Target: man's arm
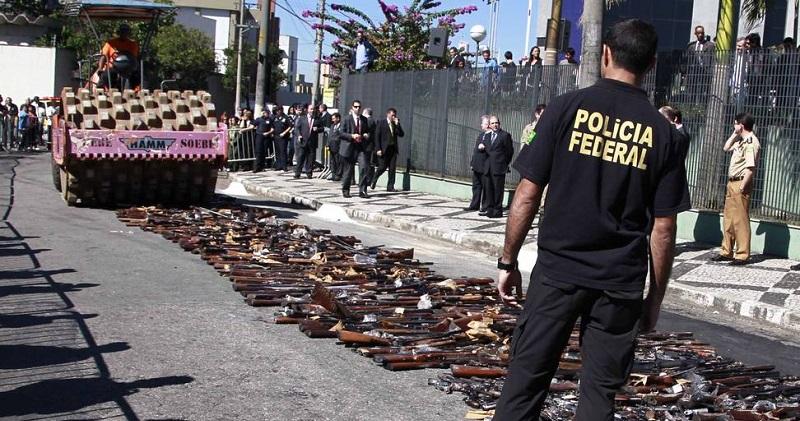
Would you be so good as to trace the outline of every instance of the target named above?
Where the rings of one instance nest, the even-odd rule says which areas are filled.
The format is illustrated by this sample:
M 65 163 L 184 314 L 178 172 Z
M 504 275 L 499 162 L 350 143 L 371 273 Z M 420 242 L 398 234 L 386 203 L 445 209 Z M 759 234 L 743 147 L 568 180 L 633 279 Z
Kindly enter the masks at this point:
M 660 310 L 666 291 L 674 259 L 677 215 L 662 217 L 656 217 L 650 237 L 651 263 L 650 283 L 647 295 L 644 300 L 643 312 L 640 324 L 640 332 L 648 332 L 654 329 L 658 321 Z
M 725 145 L 723 147 L 724 151 L 729 152 L 733 147 L 733 145 L 739 137 L 738 133 L 735 132 L 731 134 L 731 135 L 726 141 Z
M 749 194 L 752 190 L 754 175 L 753 168 L 746 168 L 743 173 L 743 180 L 740 192 L 745 194 Z
M 509 212 L 505 235 L 504 251 L 501 259 L 505 263 L 511 263 L 517 261 L 518 254 L 530 229 L 535 216 L 539 209 L 543 188 L 530 180 L 523 178 L 517 186 Z M 510 305 L 518 305 L 517 300 L 522 299 L 522 286 L 521 275 L 518 269 L 513 271 L 500 270 L 498 278 L 498 288 L 502 301 Z M 516 287 L 516 294 L 513 293 Z

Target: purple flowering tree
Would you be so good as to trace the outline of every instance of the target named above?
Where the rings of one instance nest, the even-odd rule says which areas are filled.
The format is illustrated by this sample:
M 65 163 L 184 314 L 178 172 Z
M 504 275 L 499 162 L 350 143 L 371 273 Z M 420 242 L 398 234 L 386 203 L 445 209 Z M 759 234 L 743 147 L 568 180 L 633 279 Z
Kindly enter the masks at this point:
M 335 80 L 343 69 L 347 68 L 356 45 L 356 34 L 360 29 L 377 51 L 378 55 L 373 67 L 376 71 L 391 71 L 431 68 L 431 61 L 424 51 L 428 41 L 430 28 L 441 27 L 447 29 L 452 36 L 464 28 L 464 24 L 456 22 L 459 16 L 472 13 L 477 10 L 476 5 L 440 10 L 441 2 L 432 0 L 416 0 L 401 10 L 397 6 L 381 0 L 377 0 L 381 9 L 384 21 L 378 23 L 358 8 L 343 4 L 336 3 L 330 4 L 322 14 L 309 10 L 303 11 L 303 17 L 317 19 L 317 23 L 313 25 L 315 29 L 321 28 L 336 38 L 332 43 L 333 54 L 323 57 L 323 62 L 331 64 L 335 75 L 331 75 Z

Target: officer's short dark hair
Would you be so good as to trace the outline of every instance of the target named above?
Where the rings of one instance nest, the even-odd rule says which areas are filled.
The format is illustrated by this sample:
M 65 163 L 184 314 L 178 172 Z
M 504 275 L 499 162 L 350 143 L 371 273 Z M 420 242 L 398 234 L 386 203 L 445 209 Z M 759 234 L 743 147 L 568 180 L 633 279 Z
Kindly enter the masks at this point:
M 356 99 L 352 101 L 351 106 L 351 107 L 356 105 L 357 104 L 361 105 L 361 101 L 357 99 Z
M 575 49 L 571 47 L 567 47 L 565 51 L 565 54 L 569 54 L 574 56 L 575 54 Z
M 397 110 L 393 107 L 389 107 L 386 112 L 387 114 L 391 112 L 392 112 L 396 114 L 397 114 Z
M 656 53 L 658 42 L 658 36 L 653 25 L 639 19 L 628 19 L 613 24 L 604 34 L 603 44 L 609 47 L 616 65 L 637 75 L 642 75 L 647 72 L 653 62 Z
M 735 115 L 735 121 L 743 126 L 745 130 L 751 131 L 753 130 L 755 122 L 753 115 L 748 112 L 743 112 Z
M 341 119 L 341 117 L 340 113 L 336 112 L 332 114 L 331 115 L 332 118 L 335 117 L 339 119 Z
M 513 55 L 511 51 L 507 51 L 504 53 L 504 57 L 507 59 L 513 59 Z

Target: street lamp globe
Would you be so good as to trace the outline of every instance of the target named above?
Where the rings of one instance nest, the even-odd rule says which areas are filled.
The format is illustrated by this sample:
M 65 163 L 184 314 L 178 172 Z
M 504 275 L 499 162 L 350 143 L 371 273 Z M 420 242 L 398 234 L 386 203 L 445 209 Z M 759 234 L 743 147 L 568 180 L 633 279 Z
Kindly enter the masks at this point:
M 482 25 L 475 25 L 470 28 L 470 37 L 477 43 L 479 43 L 485 39 L 487 34 L 486 28 Z

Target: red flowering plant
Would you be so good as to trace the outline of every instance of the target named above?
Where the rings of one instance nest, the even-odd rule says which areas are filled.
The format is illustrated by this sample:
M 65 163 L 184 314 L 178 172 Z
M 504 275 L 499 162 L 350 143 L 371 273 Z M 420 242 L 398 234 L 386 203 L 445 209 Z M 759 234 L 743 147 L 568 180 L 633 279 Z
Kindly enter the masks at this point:
M 343 68 L 347 68 L 357 43 L 355 34 L 361 30 L 377 52 L 372 69 L 378 71 L 390 71 L 424 69 L 431 67 L 431 62 L 425 51 L 431 27 L 439 27 L 447 29 L 451 37 L 464 28 L 464 24 L 457 23 L 457 18 L 462 15 L 469 14 L 477 10 L 477 6 L 469 6 L 440 10 L 441 2 L 432 0 L 414 0 L 411 4 L 401 10 L 397 5 L 390 4 L 382 0 L 377 0 L 385 20 L 380 24 L 358 8 L 349 5 L 333 3 L 326 7 L 324 14 L 309 10 L 303 11 L 303 17 L 318 19 L 312 27 L 321 29 L 337 38 L 331 44 L 333 53 L 323 57 L 322 61 L 331 65 L 334 75 L 329 75 L 336 81 Z

